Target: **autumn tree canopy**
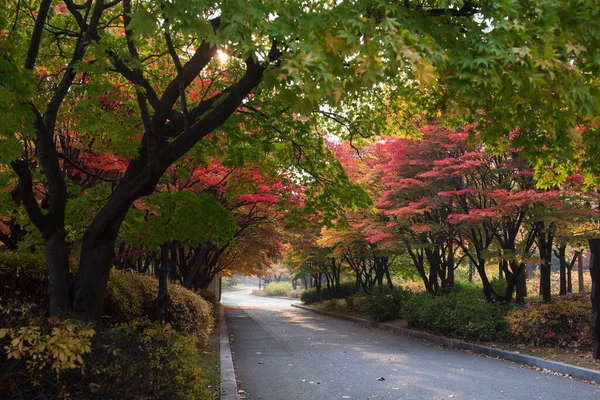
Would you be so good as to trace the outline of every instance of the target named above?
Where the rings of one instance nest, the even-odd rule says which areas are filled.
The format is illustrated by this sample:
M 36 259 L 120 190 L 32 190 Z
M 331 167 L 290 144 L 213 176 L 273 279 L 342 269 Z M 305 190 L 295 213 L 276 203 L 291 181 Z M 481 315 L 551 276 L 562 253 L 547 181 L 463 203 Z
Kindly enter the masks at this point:
M 593 173 L 597 167 L 597 125 L 598 11 L 594 1 L 582 1 L 574 8 L 568 2 L 466 1 L 288 1 L 211 1 L 177 2 L 44 0 L 27 2 L 10 0 L 0 11 L 0 86 L 1 90 L 0 157 L 3 193 L 13 192 L 15 213 L 2 215 L 8 229 L 25 216 L 41 234 L 48 262 L 51 315 L 64 315 L 73 311 L 82 319 L 99 318 L 120 229 L 137 200 L 152 194 L 173 165 L 185 169 L 186 157 L 192 157 L 191 169 L 217 155 L 228 168 L 250 162 L 278 171 L 294 171 L 305 191 L 304 210 L 334 220 L 342 207 L 368 204 L 363 191 L 350 182 L 324 143 L 324 136 L 333 132 L 342 140 L 382 133 L 414 134 L 414 117 L 440 112 L 478 127 L 481 138 L 502 146 L 509 131 L 513 144 L 527 156 L 540 156 L 533 169 L 541 177 L 547 177 L 546 165 L 555 166 L 559 180 L 571 173 L 571 159 Z M 84 198 L 95 205 L 74 247 L 66 243 L 71 234 L 66 219 L 74 204 L 85 206 Z M 72 286 L 69 259 L 72 250 L 79 254 L 80 265 Z M 97 164 L 112 159 L 113 170 L 98 172 Z

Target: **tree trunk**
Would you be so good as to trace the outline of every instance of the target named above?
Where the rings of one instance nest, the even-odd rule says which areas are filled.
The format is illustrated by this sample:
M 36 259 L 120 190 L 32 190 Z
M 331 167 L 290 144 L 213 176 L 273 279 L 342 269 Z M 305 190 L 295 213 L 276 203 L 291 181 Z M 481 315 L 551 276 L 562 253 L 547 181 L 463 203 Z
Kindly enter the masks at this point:
M 512 301 L 512 297 L 515 290 L 516 284 L 516 276 L 517 275 L 513 274 L 511 275 L 506 277 L 507 284 L 506 291 L 504 298 L 505 303 L 511 303 Z
M 394 287 L 391 276 L 389 269 L 390 268 L 386 268 L 385 270 L 385 274 L 387 281 L 389 289 Z
M 85 233 L 83 238 L 79 269 L 76 277 L 73 296 L 73 311 L 78 319 L 85 321 L 99 320 L 102 316 L 106 291 L 106 287 L 111 269 L 115 245 L 119 229 L 126 214 L 127 208 L 109 221 L 102 220 L 104 216 L 101 210 Z
M 359 291 L 362 283 L 362 279 L 360 271 L 356 270 L 355 271 L 355 287 L 354 291 L 357 292 Z
M 314 279 L 313 279 L 317 295 L 317 300 L 320 301 L 322 300 L 321 283 L 321 273 L 318 273 L 313 276 Z
M 583 262 L 583 251 L 581 251 L 578 256 L 578 290 L 581 295 L 585 292 L 584 283 Z
M 539 286 L 538 295 L 541 296 L 542 296 L 543 279 L 544 279 L 542 275 L 542 266 L 540 263 L 539 268 Z
M 472 283 L 473 278 L 474 274 L 474 265 L 473 261 L 469 259 L 468 277 L 468 282 L 471 283 Z
M 525 304 L 525 299 L 527 295 L 526 276 L 526 266 L 524 263 L 520 263 L 515 274 L 516 287 L 516 291 L 515 298 L 516 303 L 520 305 Z
M 480 277 L 482 281 L 483 291 L 486 298 L 488 302 L 493 302 L 501 300 L 500 296 L 496 293 L 490 283 L 485 270 L 485 258 L 478 258 L 478 262 L 474 264 Z
M 540 248 L 540 254 L 542 259 L 542 263 L 540 267 L 540 289 L 543 301 L 543 302 L 547 303 L 551 301 L 551 271 L 552 249 L 551 245 L 547 245 Z
M 591 300 L 592 304 L 592 332 L 594 339 L 594 343 L 593 358 L 598 360 L 600 357 L 600 280 L 600 239 L 589 239 L 589 244 L 591 253 L 590 266 L 590 272 L 592 280 Z
M 48 278 L 49 314 L 51 316 L 65 317 L 70 313 L 71 309 L 72 295 L 71 276 L 69 266 L 69 251 L 65 239 L 65 233 L 63 229 L 56 229 L 49 232 L 44 239 L 46 256 L 48 269 Z
M 174 259 L 169 260 L 169 244 L 166 243 L 161 246 L 161 261 L 158 276 L 158 280 L 159 284 L 157 297 L 149 313 L 149 318 L 154 321 L 160 321 L 162 317 L 165 308 L 168 302 L 168 277 L 171 263 L 175 261 Z
M 543 302 L 547 303 L 551 301 L 551 264 L 545 260 L 540 267 L 541 278 L 540 287 Z
M 455 262 L 454 255 L 454 251 L 451 242 L 449 245 L 447 261 L 447 278 L 445 291 L 448 293 L 452 292 L 454 290 L 455 282 L 454 266 Z
M 559 249 L 560 274 L 559 295 L 567 295 L 567 270 L 566 249 L 566 245 L 560 245 Z

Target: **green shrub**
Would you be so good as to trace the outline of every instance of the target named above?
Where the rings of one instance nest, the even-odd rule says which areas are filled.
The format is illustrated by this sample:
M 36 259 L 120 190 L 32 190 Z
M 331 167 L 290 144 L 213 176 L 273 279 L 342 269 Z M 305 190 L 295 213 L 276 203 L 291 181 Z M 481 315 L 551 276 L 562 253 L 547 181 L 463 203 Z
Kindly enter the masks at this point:
M 110 274 L 105 302 L 105 313 L 112 321 L 123 322 L 138 318 L 144 317 L 151 308 L 158 292 L 158 282 L 155 278 L 133 272 L 113 269 Z M 201 296 L 178 285 L 168 284 L 169 300 L 162 315 L 162 322 L 170 323 L 177 331 L 193 335 L 198 339 L 200 345 L 204 345 L 207 341 L 214 324 L 213 306 L 205 300 Z
M 0 253 L 0 350 L 1 391 L 8 388 L 1 398 L 21 398 L 52 399 L 62 397 L 97 399 L 112 398 L 148 398 L 207 399 L 204 374 L 199 366 L 199 346 L 204 345 L 213 326 L 212 306 L 198 295 L 178 285 L 169 284 L 169 301 L 164 310 L 162 323 L 150 323 L 144 317 L 157 296 L 158 281 L 151 277 L 127 271 L 112 270 L 107 289 L 104 323 L 95 327 L 96 332 L 87 326 L 72 321 L 46 317 L 47 299 L 47 272 L 43 260 L 34 256 Z
M 532 304 L 513 309 L 507 315 L 506 319 L 508 323 L 511 336 L 518 341 L 526 343 L 561 345 L 565 345 L 573 341 L 578 341 L 580 345 L 587 346 L 591 344 L 591 325 L 592 315 L 591 304 L 588 296 L 571 295 L 555 297 L 551 303 L 543 304 Z
M 289 296 L 292 290 L 292 286 L 291 282 L 271 282 L 265 286 L 264 291 L 267 296 Z
M 101 398 L 150 398 L 201 399 L 205 398 L 207 379 L 200 367 L 200 357 L 194 336 L 176 331 L 170 324 L 153 323 L 144 318 L 117 325 L 101 335 L 102 347 L 99 347 L 94 355 L 96 360 L 94 364 L 98 372 L 91 378 L 98 386 L 94 397 Z
M 43 320 L 47 312 L 47 272 L 42 259 L 36 256 L 28 254 L 18 254 L 10 252 L 0 252 L 0 311 L 4 312 L 0 319 L 0 328 L 6 327 L 27 326 L 33 319 Z
M 304 290 L 300 295 L 300 299 L 303 303 L 308 304 L 314 303 L 318 301 L 319 301 L 317 294 L 316 288 L 311 288 Z
M 195 338 L 191 335 L 178 332 L 168 324 L 154 323 L 144 318 L 117 325 L 95 333 L 91 327 L 74 321 L 55 321 L 56 325 L 32 326 L 11 330 L 0 331 L 0 344 L 7 347 L 8 358 L 0 355 L 0 366 L 3 372 L 2 399 L 34 399 L 76 398 L 95 399 L 118 398 L 126 399 L 141 398 L 208 399 L 207 378 L 199 366 L 200 357 Z
M 231 279 L 227 277 L 223 277 L 221 280 L 222 289 L 223 288 L 227 288 L 232 286 L 232 284 Z
M 216 295 L 214 291 L 207 289 L 200 289 L 198 290 L 197 291 L 197 295 L 198 294 L 205 300 L 216 307 L 219 301 L 218 300 Z
M 501 296 L 502 296 L 506 293 L 507 285 L 507 281 L 504 279 L 502 279 L 495 278 L 490 281 L 490 283 L 495 292 Z
M 432 330 L 444 334 L 454 335 L 470 339 L 485 340 L 496 340 L 505 339 L 508 335 L 508 325 L 505 320 L 505 316 L 508 309 L 506 305 L 490 303 L 485 300 L 479 287 L 474 285 L 458 284 L 455 291 L 447 295 L 435 296 L 425 292 L 412 295 L 405 301 L 402 312 L 410 327 Z
M 338 290 L 333 292 L 333 298 L 336 299 L 346 298 L 356 293 L 355 286 L 355 282 L 341 282 Z M 310 288 L 303 291 L 300 297 L 301 301 L 306 304 L 314 303 L 319 301 L 316 290 L 316 288 Z M 325 284 L 321 288 L 321 300 L 329 300 L 329 293 Z
M 380 288 L 374 288 L 371 293 L 366 294 L 363 298 L 361 307 L 362 311 L 366 312 L 371 320 L 378 322 L 402 318 L 402 310 L 403 304 L 409 296 L 409 293 L 401 288 L 390 288 L 385 286 Z

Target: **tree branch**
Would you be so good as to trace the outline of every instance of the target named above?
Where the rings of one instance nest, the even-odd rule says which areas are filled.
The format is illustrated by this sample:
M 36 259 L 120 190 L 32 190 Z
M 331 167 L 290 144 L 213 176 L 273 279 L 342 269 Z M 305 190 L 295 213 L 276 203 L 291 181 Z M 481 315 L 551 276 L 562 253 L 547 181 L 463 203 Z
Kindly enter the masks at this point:
M 33 70 L 39 51 L 41 47 L 41 38 L 44 27 L 52 1 L 53 0 L 43 0 L 40 5 L 32 34 L 30 41 L 25 63 L 24 67 L 29 70 Z
M 19 188 L 21 200 L 28 215 L 33 223 L 40 231 L 44 236 L 47 229 L 46 222 L 46 218 L 43 214 L 35 197 L 33 190 L 33 184 L 31 172 L 28 163 L 24 160 L 11 161 L 11 166 L 19 178 Z

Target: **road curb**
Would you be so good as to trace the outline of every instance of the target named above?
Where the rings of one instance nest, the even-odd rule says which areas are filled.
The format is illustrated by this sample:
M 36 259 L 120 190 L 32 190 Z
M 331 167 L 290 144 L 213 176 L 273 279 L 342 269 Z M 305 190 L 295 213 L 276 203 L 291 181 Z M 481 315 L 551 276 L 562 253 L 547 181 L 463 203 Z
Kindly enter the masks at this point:
M 220 306 L 219 316 L 220 338 L 220 400 L 240 400 L 238 392 L 236 379 L 228 333 L 226 323 L 224 307 Z
M 357 323 L 368 327 L 372 327 L 436 344 L 452 349 L 469 351 L 473 353 L 480 354 L 546 370 L 575 378 L 594 382 L 600 384 L 600 371 L 585 368 L 548 360 L 515 352 L 484 346 L 463 341 L 444 337 L 428 333 L 395 326 L 389 324 L 373 322 L 362 318 L 354 317 L 321 310 L 314 309 L 303 305 L 296 304 L 292 304 L 293 307 L 313 312 L 319 314 Z

